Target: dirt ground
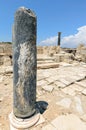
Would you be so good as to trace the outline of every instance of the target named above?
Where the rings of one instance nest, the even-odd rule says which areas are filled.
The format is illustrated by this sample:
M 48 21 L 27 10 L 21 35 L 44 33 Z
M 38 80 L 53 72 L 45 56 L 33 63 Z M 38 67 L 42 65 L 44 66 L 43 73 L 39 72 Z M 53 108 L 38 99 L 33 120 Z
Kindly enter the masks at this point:
M 8 118 L 9 114 L 12 110 L 12 91 L 13 93 L 12 88 L 12 74 L 9 74 L 5 75 L 0 75 L 0 76 L 2 79 L 2 81 L 0 83 L 0 130 L 9 130 L 9 122 Z

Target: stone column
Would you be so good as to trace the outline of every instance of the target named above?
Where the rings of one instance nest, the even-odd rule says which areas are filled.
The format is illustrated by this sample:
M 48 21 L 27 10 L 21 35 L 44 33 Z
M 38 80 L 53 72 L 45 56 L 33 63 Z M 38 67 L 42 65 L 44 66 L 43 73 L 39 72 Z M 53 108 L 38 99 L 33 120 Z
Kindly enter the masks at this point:
M 58 32 L 58 46 L 60 46 L 60 43 L 61 39 L 60 41 L 61 37 L 61 32 Z
M 36 17 L 33 11 L 30 10 L 23 7 L 21 7 L 16 11 L 14 23 L 13 30 L 13 114 L 12 112 L 10 116 L 11 127 L 13 126 L 17 129 L 18 127 L 18 130 L 23 128 L 27 128 L 33 125 L 38 121 L 39 117 L 39 115 L 38 115 L 35 107 L 36 99 L 36 72 L 37 68 L 36 51 Z M 26 121 L 26 126 L 25 124 Z M 21 119 L 23 120 L 20 120 Z

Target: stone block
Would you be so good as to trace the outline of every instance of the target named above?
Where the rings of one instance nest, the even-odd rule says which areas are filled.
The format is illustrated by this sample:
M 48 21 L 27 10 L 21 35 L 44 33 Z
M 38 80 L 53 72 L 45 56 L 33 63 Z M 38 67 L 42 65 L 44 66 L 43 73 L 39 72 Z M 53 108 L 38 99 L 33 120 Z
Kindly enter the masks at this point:
M 49 124 L 45 126 L 41 129 L 44 130 L 57 130 L 53 125 Z
M 45 69 L 54 68 L 58 68 L 59 66 L 59 64 L 57 63 L 46 63 L 48 64 L 44 64 L 40 65 L 42 64 L 38 65 L 37 64 L 37 69 Z
M 74 108 L 77 113 L 81 115 L 85 114 L 84 113 L 81 100 L 80 98 L 76 96 L 75 98 L 74 96 L 74 101 L 75 103 Z
M 71 89 L 73 88 L 67 87 L 61 90 L 66 94 L 66 95 L 75 96 L 76 92 L 75 94 L 75 90 Z
M 67 85 L 59 81 L 55 81 L 54 83 L 57 87 L 58 88 L 65 88 L 66 86 Z
M 56 102 L 56 104 L 68 109 L 69 109 L 72 102 L 70 98 L 65 98 L 61 100 L 62 101 Z
M 82 92 L 82 94 L 86 96 L 86 90 L 85 88 Z
M 41 89 L 43 89 L 48 92 L 52 92 L 54 88 L 54 86 L 52 85 L 45 85 L 41 87 L 43 88 Z
M 79 82 L 76 82 L 76 84 L 85 88 L 86 88 L 86 80 L 83 80 Z
M 66 114 L 68 115 L 63 115 L 59 116 L 50 123 L 55 127 L 56 127 L 57 130 L 86 130 L 86 124 L 79 119 L 79 117 L 73 114 Z

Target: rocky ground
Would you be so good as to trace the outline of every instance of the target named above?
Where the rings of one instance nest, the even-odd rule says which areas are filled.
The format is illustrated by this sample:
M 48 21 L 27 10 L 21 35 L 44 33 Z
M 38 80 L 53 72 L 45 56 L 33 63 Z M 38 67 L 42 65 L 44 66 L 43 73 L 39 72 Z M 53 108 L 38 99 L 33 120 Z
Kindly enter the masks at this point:
M 62 62 L 57 64 L 53 66 L 52 62 L 53 63 L 56 64 L 50 60 L 47 59 L 47 62 L 42 60 L 43 61 L 38 61 L 37 80 L 37 105 L 39 109 L 43 119 L 42 118 L 42 123 L 38 123 L 40 124 L 35 126 L 30 130 L 86 130 L 86 63 L 81 63 L 77 62 L 70 64 L 64 63 Z M 9 120 L 8 118 L 9 114 L 12 110 L 12 96 L 13 92 L 12 88 L 13 84 L 13 75 L 12 66 L 1 66 L 0 69 L 0 130 L 9 130 Z M 49 64 L 49 69 L 48 67 Z

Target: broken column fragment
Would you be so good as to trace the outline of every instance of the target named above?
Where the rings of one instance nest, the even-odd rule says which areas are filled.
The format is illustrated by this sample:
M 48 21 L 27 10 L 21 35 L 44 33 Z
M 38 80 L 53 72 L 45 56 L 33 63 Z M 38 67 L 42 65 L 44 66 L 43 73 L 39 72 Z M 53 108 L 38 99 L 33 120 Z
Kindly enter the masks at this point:
M 24 8 L 20 8 L 16 13 L 15 18 L 13 34 L 13 64 L 14 64 L 13 68 L 14 80 L 13 85 L 14 89 L 13 89 L 14 94 L 13 111 L 16 117 L 26 118 L 27 117 L 32 116 L 35 112 L 36 93 L 36 64 L 37 66 L 36 59 L 36 17 L 32 11 Z
M 58 46 L 60 46 L 61 36 L 61 32 L 58 32 Z
M 13 114 L 16 118 L 27 119 L 25 118 L 29 119 L 30 117 L 34 117 L 35 114 L 36 116 L 36 110 L 35 106 L 36 100 L 36 72 L 37 68 L 36 51 L 36 17 L 34 13 L 34 12 L 29 9 L 27 9 L 23 7 L 22 7 L 18 9 L 15 15 L 15 19 L 13 29 Z M 32 124 L 36 123 L 39 117 L 37 115 L 37 119 L 35 116 L 35 119 Z M 30 123 L 27 125 L 31 125 Z

